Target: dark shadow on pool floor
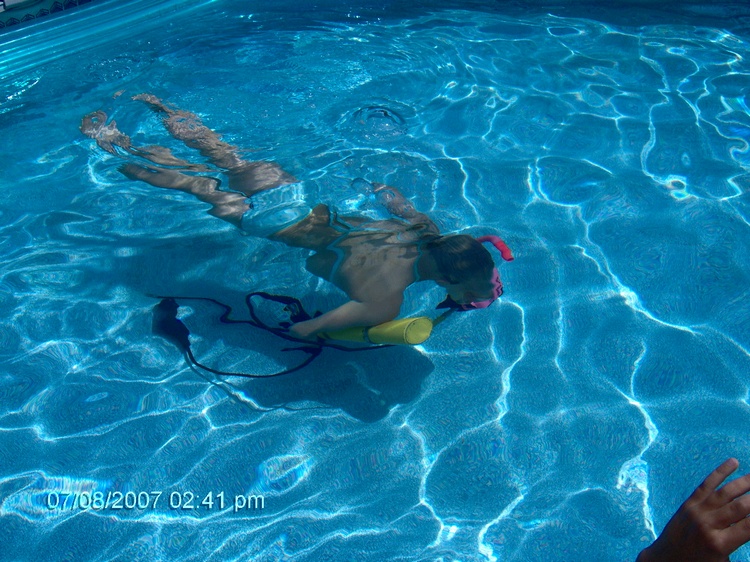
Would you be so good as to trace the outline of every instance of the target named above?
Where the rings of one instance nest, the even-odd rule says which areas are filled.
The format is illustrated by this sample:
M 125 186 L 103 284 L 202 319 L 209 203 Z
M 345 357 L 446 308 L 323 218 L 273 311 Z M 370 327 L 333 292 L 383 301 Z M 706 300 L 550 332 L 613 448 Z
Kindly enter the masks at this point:
M 420 393 L 422 382 L 434 369 L 433 364 L 424 356 L 412 348 L 396 346 L 353 355 L 331 351 L 320 358 L 312 365 L 297 373 L 273 379 L 251 381 L 245 388 L 261 405 L 270 406 L 306 401 L 313 401 L 336 408 L 363 422 L 374 422 L 385 417 L 394 405 L 413 401 Z
M 340 410 L 363 422 L 374 422 L 386 416 L 395 404 L 412 402 L 419 394 L 422 382 L 435 368 L 429 359 L 415 349 L 407 346 L 391 346 L 352 352 L 326 347 L 310 365 L 298 371 L 280 376 L 245 380 L 238 377 L 220 377 L 234 387 L 242 390 L 261 406 L 268 408 L 311 409 L 310 401 Z M 243 324 L 222 324 L 217 320 L 222 310 L 211 302 L 190 302 L 192 314 L 184 320 L 197 344 L 192 348 L 198 360 L 221 370 L 247 372 L 254 374 L 267 374 L 295 367 L 308 358 L 305 352 L 284 349 L 305 345 L 286 341 L 257 328 Z M 211 351 L 218 343 L 222 346 L 218 354 Z M 243 316 L 239 310 L 237 317 Z

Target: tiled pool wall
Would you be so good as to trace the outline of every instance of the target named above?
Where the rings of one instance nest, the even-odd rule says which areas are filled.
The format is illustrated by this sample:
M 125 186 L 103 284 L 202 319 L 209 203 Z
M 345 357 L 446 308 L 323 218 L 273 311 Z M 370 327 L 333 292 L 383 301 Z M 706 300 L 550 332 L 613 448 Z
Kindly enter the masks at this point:
M 39 0 L 28 2 L 12 2 L 8 0 L 0 0 L 0 30 L 29 22 L 39 18 L 95 2 L 97 0 Z
M 421 3 L 423 8 L 460 8 L 486 10 L 502 10 L 512 14 L 543 11 L 554 15 L 595 19 L 607 23 L 640 26 L 646 21 L 652 24 L 667 23 L 675 25 L 687 24 L 722 27 L 744 36 L 750 35 L 750 2 L 735 0 L 618 0 L 614 2 L 602 2 L 598 0 L 436 0 Z M 47 16 L 103 0 L 0 0 L 0 32 Z M 355 0 L 349 3 L 359 9 L 387 11 L 392 8 L 404 8 L 401 0 Z M 248 1 L 248 10 L 260 6 L 273 11 L 300 10 L 300 3 L 296 1 L 284 1 L 271 3 Z M 312 11 L 339 8 L 348 3 L 341 0 L 319 0 Z M 132 3 L 138 0 L 120 0 L 124 3 Z M 191 4 L 190 0 L 185 0 L 186 7 Z

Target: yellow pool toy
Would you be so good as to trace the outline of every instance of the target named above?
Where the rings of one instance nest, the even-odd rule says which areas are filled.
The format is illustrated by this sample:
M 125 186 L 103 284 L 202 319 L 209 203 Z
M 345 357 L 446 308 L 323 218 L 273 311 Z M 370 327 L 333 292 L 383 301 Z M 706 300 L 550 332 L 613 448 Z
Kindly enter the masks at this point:
M 427 340 L 431 333 L 434 325 L 433 321 L 427 317 L 416 317 L 412 318 L 398 319 L 370 327 L 355 327 L 318 334 L 323 338 L 336 340 L 377 344 L 397 344 L 418 345 Z

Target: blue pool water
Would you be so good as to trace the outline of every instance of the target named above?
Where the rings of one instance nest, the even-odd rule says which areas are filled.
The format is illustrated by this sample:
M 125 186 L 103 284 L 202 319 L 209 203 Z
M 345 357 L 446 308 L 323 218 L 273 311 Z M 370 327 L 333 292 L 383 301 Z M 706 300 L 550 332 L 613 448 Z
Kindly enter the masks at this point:
M 323 5 L 304 14 L 292 2 L 104 2 L 0 36 L 0 143 L 3 154 L 0 197 L 0 530 L 4 561 L 263 560 L 632 561 L 706 473 L 731 454 L 748 470 L 750 339 L 750 42 L 738 19 L 692 11 L 545 10 L 541 5 L 462 3 Z M 221 379 L 189 369 L 177 348 L 150 330 L 155 294 L 217 297 L 243 314 L 243 295 L 253 289 L 296 295 L 311 310 L 332 308 L 345 296 L 304 271 L 305 252 L 250 237 L 207 215 L 205 203 L 127 179 L 116 170 L 122 162 L 78 132 L 82 115 L 101 108 L 139 145 L 164 144 L 183 158 L 201 159 L 167 135 L 156 115 L 130 97 L 148 91 L 197 114 L 251 159 L 272 159 L 309 184 L 316 199 L 347 209 L 355 205 L 352 178 L 395 184 L 445 232 L 501 235 L 515 252 L 516 260 L 501 267 L 506 293 L 491 308 L 452 317 L 423 345 L 356 353 L 329 351 L 299 373 L 269 380 Z M 276 338 L 248 327 L 222 325 L 215 305 L 193 300 L 180 309 L 198 358 L 221 369 L 268 373 L 292 366 L 300 359 Z M 443 292 L 422 284 L 409 288 L 403 314 L 432 313 Z M 253 506 L 235 506 L 236 496 L 255 496 Z M 750 561 L 750 549 L 742 548 L 732 560 Z

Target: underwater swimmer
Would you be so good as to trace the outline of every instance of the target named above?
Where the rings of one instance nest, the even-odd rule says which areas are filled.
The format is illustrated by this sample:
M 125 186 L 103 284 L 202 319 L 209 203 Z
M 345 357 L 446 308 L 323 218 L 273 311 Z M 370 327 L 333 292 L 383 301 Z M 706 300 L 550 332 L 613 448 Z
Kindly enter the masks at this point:
M 437 227 L 425 214 L 421 213 L 394 187 L 359 180 L 396 219 L 374 220 L 359 216 L 340 216 L 323 203 L 310 208 L 304 200 L 303 186 L 296 178 L 272 162 L 242 160 L 237 148 L 224 142 L 193 113 L 172 108 L 151 94 L 142 94 L 132 98 L 144 102 L 161 115 L 165 126 L 172 136 L 198 151 L 228 176 L 228 191 L 219 190 L 220 180 L 187 172 L 208 172 L 210 168 L 176 158 L 164 146 L 134 147 L 129 138 L 118 130 L 115 122 L 107 123 L 107 116 L 102 110 L 86 115 L 81 122 L 81 131 L 98 142 L 100 147 L 115 155 L 134 155 L 151 163 L 137 164 L 131 161 L 119 168 L 127 178 L 146 182 L 154 186 L 182 191 L 212 205 L 209 213 L 234 225 L 250 234 L 312 251 L 305 264 L 308 272 L 329 281 L 346 293 L 351 300 L 325 314 L 291 325 L 290 332 L 299 338 L 315 338 L 318 334 L 358 326 L 374 326 L 392 320 L 398 316 L 406 288 L 414 282 L 430 280 L 445 288 L 449 295 L 440 307 L 467 310 L 486 307 L 503 293 L 500 277 L 490 254 L 481 241 L 490 242 L 503 252 L 504 259 L 512 259 L 511 253 L 499 238 L 491 236 L 477 240 L 467 235 L 441 235 Z

